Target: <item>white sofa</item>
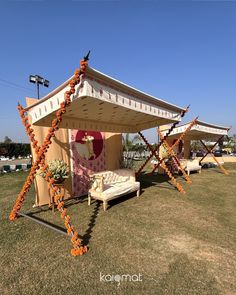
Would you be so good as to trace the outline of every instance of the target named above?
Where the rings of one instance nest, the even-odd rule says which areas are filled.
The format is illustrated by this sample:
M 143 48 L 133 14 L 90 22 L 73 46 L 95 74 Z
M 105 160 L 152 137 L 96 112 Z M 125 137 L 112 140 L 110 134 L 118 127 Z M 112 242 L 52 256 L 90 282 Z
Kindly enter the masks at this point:
M 201 173 L 201 168 L 202 168 L 200 164 L 199 165 L 199 161 L 200 160 L 196 159 L 191 160 L 184 159 L 180 160 L 180 162 L 183 168 L 184 168 L 188 175 L 190 175 L 190 172 L 194 171 L 198 171 L 196 172 Z
M 91 187 L 88 193 L 88 206 L 91 202 L 91 198 L 103 201 L 103 208 L 105 212 L 108 205 L 108 201 L 130 193 L 136 191 L 138 197 L 140 193 L 140 182 L 137 182 L 135 178 L 135 172 L 129 169 L 120 169 L 112 171 L 106 171 L 95 173 L 90 175 L 91 183 Z

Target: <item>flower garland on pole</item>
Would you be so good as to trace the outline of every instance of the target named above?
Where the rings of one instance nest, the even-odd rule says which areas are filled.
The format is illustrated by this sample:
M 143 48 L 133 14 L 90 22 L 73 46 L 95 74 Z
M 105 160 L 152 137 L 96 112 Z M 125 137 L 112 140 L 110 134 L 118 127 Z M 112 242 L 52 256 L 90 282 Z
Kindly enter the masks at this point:
M 41 166 L 43 172 L 47 171 L 48 166 L 45 162 L 45 155 L 49 147 L 52 142 L 51 139 L 55 136 L 55 132 L 59 129 L 60 122 L 62 121 L 62 117 L 65 112 L 66 114 L 66 108 L 71 104 L 71 100 L 70 96 L 75 93 L 75 87 L 80 81 L 80 76 L 85 73 L 88 63 L 88 54 L 87 57 L 80 61 L 80 69 L 76 69 L 73 77 L 71 81 L 69 82 L 70 90 L 65 92 L 65 99 L 60 105 L 60 109 L 56 113 L 56 118 L 52 120 L 52 124 L 48 131 L 48 133 L 41 147 L 38 146 L 38 141 L 34 138 L 35 136 L 34 131 L 29 122 L 29 118 L 26 114 L 26 110 L 18 103 L 18 109 L 27 133 L 30 138 L 32 145 L 35 150 L 36 154 L 36 159 L 33 164 L 30 172 L 24 184 L 22 189 L 17 198 L 9 217 L 10 220 L 14 220 L 18 217 L 18 213 L 20 210 L 25 199 L 26 194 L 29 190 L 34 180 L 36 172 Z M 66 209 L 62 200 L 59 187 L 55 185 L 55 180 L 52 176 L 51 172 L 49 171 L 45 175 L 45 180 L 49 182 L 50 192 L 51 196 L 55 198 L 54 199 L 57 205 L 57 208 L 61 214 L 61 218 L 64 219 L 64 223 L 68 233 L 71 237 L 71 241 L 73 245 L 71 252 L 72 255 L 75 256 L 81 255 L 87 252 L 87 247 L 82 245 L 77 233 L 74 229 L 70 221 L 70 217 L 67 213 Z
M 148 142 L 144 135 L 140 132 L 138 132 L 138 133 L 148 147 L 151 152 L 153 152 L 155 157 L 158 161 L 159 164 L 156 164 L 158 165 L 160 164 L 162 167 L 166 172 L 169 177 L 174 185 L 181 193 L 185 193 L 184 189 L 183 188 L 177 181 L 171 172 L 168 168 L 165 163 L 159 156 L 157 153 L 151 146 Z M 155 164 L 154 166 L 156 166 Z
M 198 117 L 197 117 L 194 119 L 193 120 L 186 129 L 180 136 L 176 141 L 171 147 L 172 151 L 176 145 L 177 146 L 180 142 L 185 136 L 189 130 L 191 130 L 192 127 L 197 123 Z M 150 173 L 151 176 L 159 166 L 161 164 L 159 163 L 155 165 L 154 166 L 154 167 L 152 171 Z M 162 160 L 164 160 L 164 158 L 168 155 L 165 155 Z
M 158 128 L 157 131 L 159 135 L 161 140 L 163 141 L 163 145 L 167 150 L 166 154 L 162 157 L 162 159 L 166 158 L 169 154 L 175 160 L 179 168 L 183 175 L 183 176 L 188 183 L 191 184 L 192 182 L 190 178 L 187 174 L 182 166 L 181 162 L 180 162 L 175 153 L 173 149 L 173 147 L 168 144 L 167 140 L 164 139 L 164 136 Z

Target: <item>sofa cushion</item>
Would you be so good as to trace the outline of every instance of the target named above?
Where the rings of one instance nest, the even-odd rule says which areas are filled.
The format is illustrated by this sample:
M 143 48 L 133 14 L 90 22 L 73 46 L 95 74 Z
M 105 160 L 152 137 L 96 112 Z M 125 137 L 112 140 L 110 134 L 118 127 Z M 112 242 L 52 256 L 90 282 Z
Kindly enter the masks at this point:
M 105 183 L 103 192 L 100 192 L 92 191 L 92 196 L 96 197 L 102 200 L 109 200 L 114 199 L 122 195 L 127 194 L 140 189 L 140 184 L 139 182 L 127 181 L 125 182 L 121 182 L 106 184 Z
M 199 160 L 197 159 L 193 159 L 195 160 L 189 161 L 187 163 L 187 169 L 192 169 L 192 170 L 196 169 L 196 170 L 202 167 L 199 165 Z
M 193 166 L 195 165 L 190 165 L 192 166 L 187 166 L 186 170 L 190 171 L 194 171 L 201 170 L 201 166 L 199 165 Z

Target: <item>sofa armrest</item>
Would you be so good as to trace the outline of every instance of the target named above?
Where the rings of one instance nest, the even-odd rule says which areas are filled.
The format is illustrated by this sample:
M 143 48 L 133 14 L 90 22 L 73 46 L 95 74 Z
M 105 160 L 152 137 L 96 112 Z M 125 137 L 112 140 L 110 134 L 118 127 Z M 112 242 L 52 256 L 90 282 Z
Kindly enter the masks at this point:
M 186 159 L 182 159 L 179 161 L 183 169 L 185 169 L 187 166 L 187 160 Z
M 94 175 L 90 175 L 90 191 L 103 192 L 104 188 L 104 177 L 103 175 L 99 175 L 93 174 Z

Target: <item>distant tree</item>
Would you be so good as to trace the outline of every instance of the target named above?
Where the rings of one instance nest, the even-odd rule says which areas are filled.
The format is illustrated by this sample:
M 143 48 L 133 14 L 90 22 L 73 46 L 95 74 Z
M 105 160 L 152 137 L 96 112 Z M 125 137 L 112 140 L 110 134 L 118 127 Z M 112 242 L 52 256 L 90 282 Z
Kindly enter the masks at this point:
M 7 148 L 3 147 L 0 147 L 0 156 L 5 156 L 9 153 L 8 152 Z
M 146 146 L 140 143 L 138 143 L 134 145 L 133 150 L 138 153 L 140 157 L 143 155 L 146 150 Z
M 154 143 L 151 145 L 153 149 L 156 149 L 158 144 L 156 143 Z
M 0 155 L 5 156 L 11 157 L 16 156 L 14 157 L 22 156 L 24 157 L 30 155 L 31 153 L 30 144 L 26 143 L 16 143 L 10 142 L 12 143 L 0 143 Z
M 202 149 L 202 143 L 201 145 L 200 141 L 193 140 L 195 141 L 191 141 L 191 150 L 195 151 L 194 152 L 198 151 Z
M 8 136 L 5 136 L 4 139 L 4 143 L 8 144 L 13 142 L 12 141 Z
M 132 139 L 129 133 L 126 133 L 126 134 L 122 136 L 123 149 L 127 152 L 128 152 L 134 149 L 135 143 L 140 140 L 140 139 L 139 135 L 135 135 Z
M 229 138 L 231 142 L 235 143 L 236 145 L 236 134 L 233 135 Z
M 221 139 L 218 144 L 221 151 L 224 147 L 224 139 Z
M 234 136 L 228 137 L 228 139 L 227 143 L 225 147 L 228 148 L 230 148 L 234 153 L 236 150 L 236 134 L 232 135 Z
M 121 165 L 122 168 L 127 168 L 132 169 L 134 162 L 134 155 L 135 147 L 136 147 L 135 143 L 140 140 L 140 137 L 137 135 L 136 134 L 133 138 L 129 133 L 127 133 L 122 136 L 123 152 L 123 157 Z

